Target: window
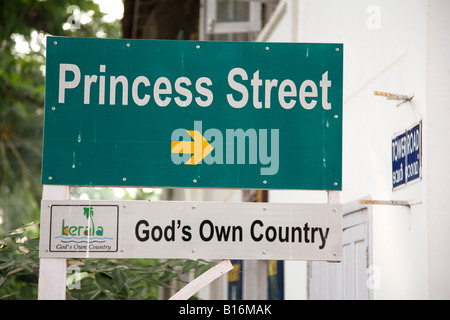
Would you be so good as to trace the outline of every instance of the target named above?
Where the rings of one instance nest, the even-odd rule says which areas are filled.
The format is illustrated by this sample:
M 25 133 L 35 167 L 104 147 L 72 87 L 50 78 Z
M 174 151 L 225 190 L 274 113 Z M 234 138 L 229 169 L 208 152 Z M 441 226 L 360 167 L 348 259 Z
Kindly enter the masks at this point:
M 278 0 L 201 0 L 200 11 L 200 40 L 245 41 L 250 41 L 254 40 L 273 10 L 274 10 Z

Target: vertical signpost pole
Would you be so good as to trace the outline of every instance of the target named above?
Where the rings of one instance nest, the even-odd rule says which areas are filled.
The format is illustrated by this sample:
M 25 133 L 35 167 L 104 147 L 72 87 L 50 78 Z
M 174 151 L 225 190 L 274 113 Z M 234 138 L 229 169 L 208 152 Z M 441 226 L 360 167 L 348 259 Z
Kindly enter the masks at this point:
M 66 296 L 66 283 L 67 263 L 66 259 L 40 258 L 38 293 L 38 300 L 65 300 Z M 42 200 L 69 200 L 70 196 L 70 186 L 50 185 L 43 185 L 43 193 Z
M 340 195 L 341 191 L 327 191 L 327 200 L 328 204 L 339 204 L 340 202 Z
M 339 204 L 340 200 L 340 191 L 327 191 L 328 200 L 328 204 Z

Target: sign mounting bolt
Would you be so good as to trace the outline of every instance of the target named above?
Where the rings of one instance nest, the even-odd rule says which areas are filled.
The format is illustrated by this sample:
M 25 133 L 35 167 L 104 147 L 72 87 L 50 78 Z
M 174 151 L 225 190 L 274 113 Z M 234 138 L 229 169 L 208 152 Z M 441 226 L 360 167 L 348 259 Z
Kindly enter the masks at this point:
M 128 180 L 124 177 L 122 180 L 123 180 L 124 182 Z
M 197 183 L 197 180 L 195 179 L 193 179 L 193 183 Z

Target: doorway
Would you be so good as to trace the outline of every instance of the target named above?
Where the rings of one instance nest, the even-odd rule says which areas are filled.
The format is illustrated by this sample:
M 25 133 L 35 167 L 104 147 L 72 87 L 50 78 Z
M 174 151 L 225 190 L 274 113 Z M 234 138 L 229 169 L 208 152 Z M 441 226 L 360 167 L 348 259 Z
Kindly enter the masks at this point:
M 343 205 L 343 260 L 339 263 L 332 263 L 320 261 L 316 261 L 308 262 L 308 298 L 311 300 L 368 300 L 373 299 L 373 292 L 370 285 L 370 267 L 372 264 L 372 246 L 371 242 L 372 218 L 372 214 L 371 205 L 362 205 L 358 199 L 357 201 Z

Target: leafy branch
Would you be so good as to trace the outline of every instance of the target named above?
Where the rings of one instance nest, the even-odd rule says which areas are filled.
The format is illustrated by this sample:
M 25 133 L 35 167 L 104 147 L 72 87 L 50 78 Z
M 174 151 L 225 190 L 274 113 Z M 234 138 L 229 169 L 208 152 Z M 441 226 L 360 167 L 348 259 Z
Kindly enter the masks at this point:
M 159 299 L 159 288 L 174 289 L 174 285 L 178 282 L 184 283 L 181 275 L 192 272 L 196 278 L 211 267 L 214 263 L 203 260 L 193 260 L 177 259 L 165 261 L 154 259 L 70 259 L 68 263 L 67 292 L 67 299 L 80 300 L 134 300 Z M 35 221 L 9 232 L 0 239 L 0 299 L 16 300 L 27 299 L 37 299 L 37 291 L 39 271 L 39 258 L 38 254 L 39 246 L 39 226 Z

